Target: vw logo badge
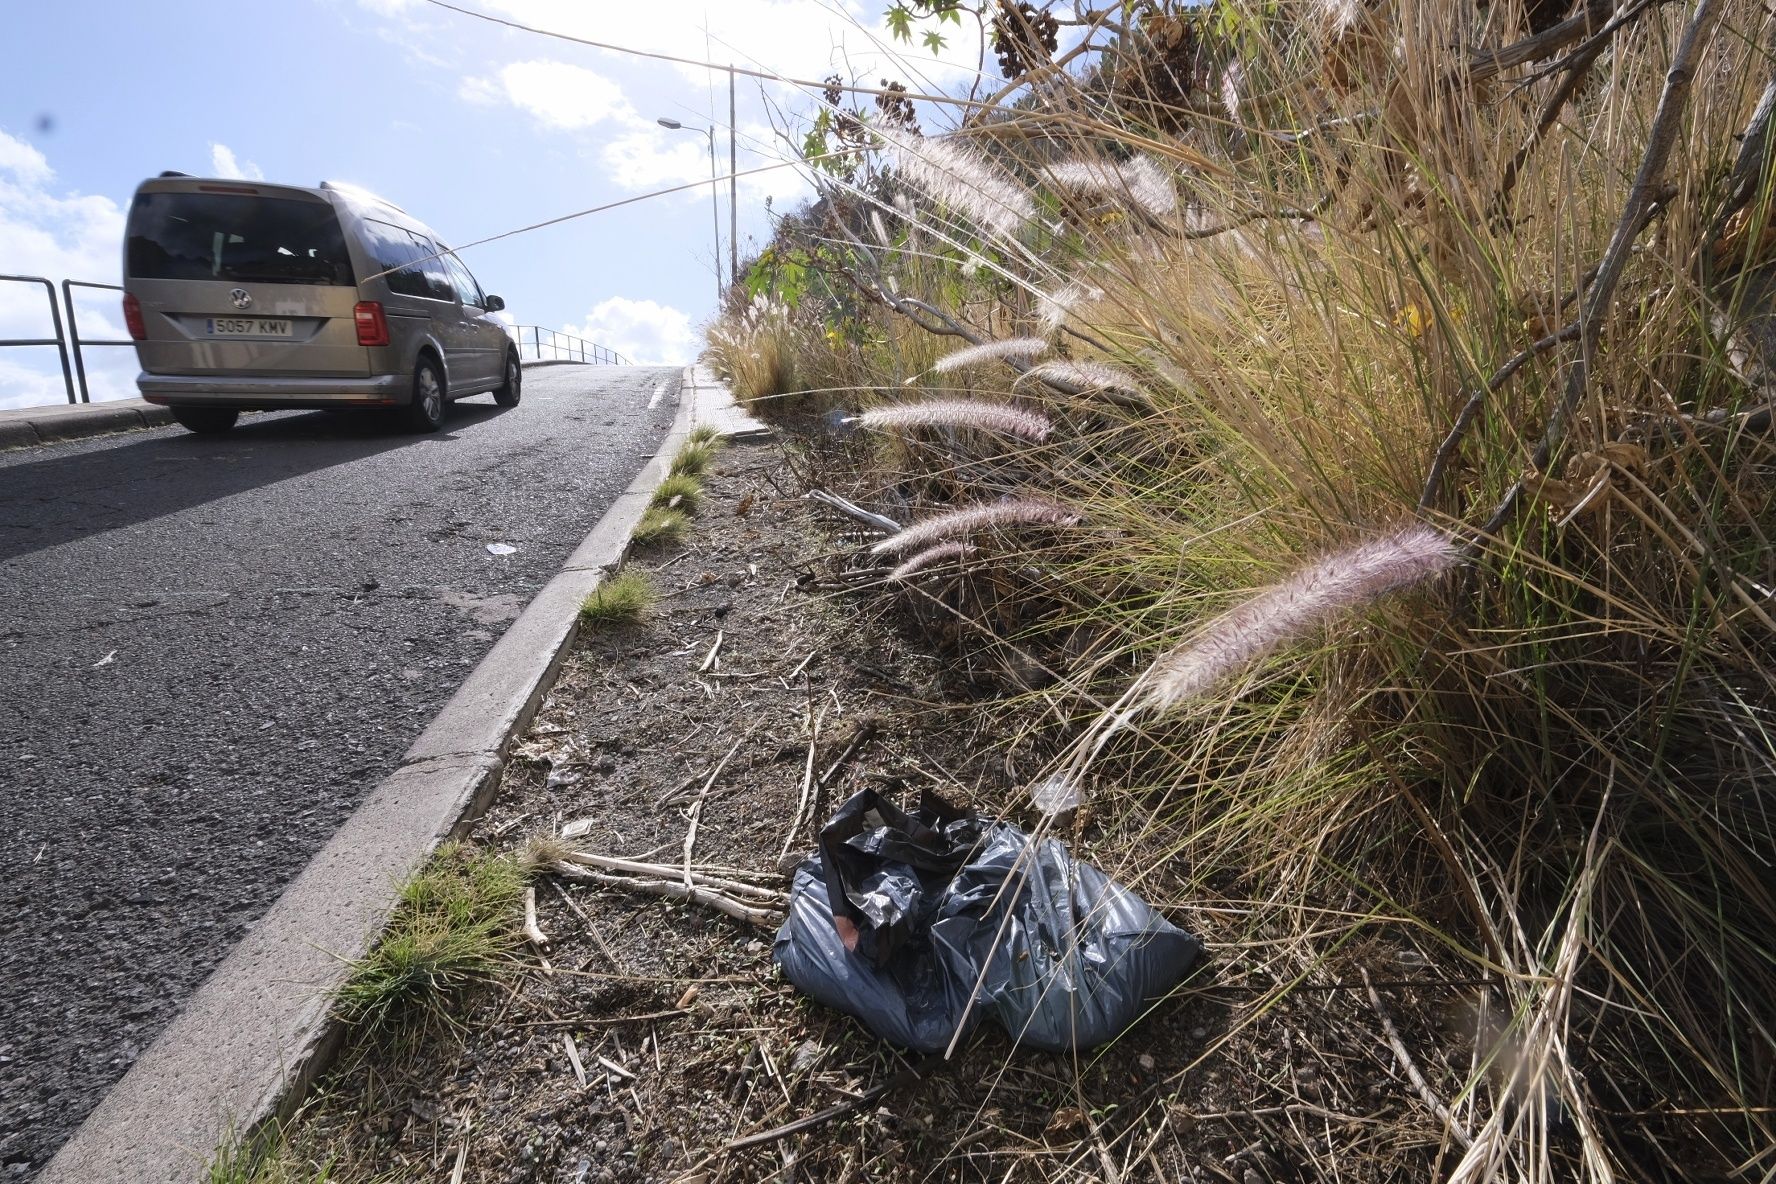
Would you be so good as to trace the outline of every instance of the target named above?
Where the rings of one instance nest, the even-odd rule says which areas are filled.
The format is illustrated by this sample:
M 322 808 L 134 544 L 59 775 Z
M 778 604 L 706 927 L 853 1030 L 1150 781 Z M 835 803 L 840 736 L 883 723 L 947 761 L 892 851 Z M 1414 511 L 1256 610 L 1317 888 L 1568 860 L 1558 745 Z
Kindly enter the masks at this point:
M 234 288 L 229 294 L 233 305 L 238 309 L 246 309 L 252 305 L 252 295 L 242 288 Z

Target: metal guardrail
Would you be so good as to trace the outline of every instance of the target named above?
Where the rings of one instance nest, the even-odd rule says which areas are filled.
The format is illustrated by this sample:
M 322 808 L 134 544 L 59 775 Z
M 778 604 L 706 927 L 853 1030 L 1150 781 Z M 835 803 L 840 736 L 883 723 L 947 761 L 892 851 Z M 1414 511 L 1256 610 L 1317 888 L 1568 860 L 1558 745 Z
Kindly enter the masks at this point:
M 519 348 L 521 359 L 573 361 L 592 364 L 632 364 L 621 354 L 580 337 L 533 325 L 516 325 L 509 330 Z
M 95 282 L 64 279 L 61 285 L 66 312 L 68 336 L 71 344 L 80 392 L 80 401 L 90 403 L 90 394 L 82 352 L 83 346 L 132 346 L 136 343 L 131 339 L 82 339 L 79 334 L 76 317 L 76 308 L 72 288 L 77 287 L 122 292 L 123 288 L 119 285 Z
M 48 302 L 54 337 L 0 339 L 0 347 L 55 347 L 58 351 L 68 404 L 92 402 L 82 349 L 91 346 L 134 346 L 131 339 L 85 339 L 80 336 L 73 288 L 121 292 L 121 285 L 69 279 L 61 280 L 61 301 L 57 300 L 55 283 L 46 277 L 0 274 L 0 283 L 20 283 L 42 285 Z M 624 355 L 580 337 L 535 325 L 517 325 L 508 328 L 522 356 L 537 360 L 573 361 L 591 364 L 630 365 Z
M 68 403 L 73 404 L 83 400 L 77 399 L 70 361 L 68 343 L 64 333 L 62 315 L 56 299 L 55 285 L 45 277 L 19 275 L 0 275 L 0 282 L 42 284 L 48 300 L 55 336 L 51 338 L 0 339 L 0 347 L 21 347 L 54 346 L 58 349 Z M 81 385 L 84 392 L 84 372 Z

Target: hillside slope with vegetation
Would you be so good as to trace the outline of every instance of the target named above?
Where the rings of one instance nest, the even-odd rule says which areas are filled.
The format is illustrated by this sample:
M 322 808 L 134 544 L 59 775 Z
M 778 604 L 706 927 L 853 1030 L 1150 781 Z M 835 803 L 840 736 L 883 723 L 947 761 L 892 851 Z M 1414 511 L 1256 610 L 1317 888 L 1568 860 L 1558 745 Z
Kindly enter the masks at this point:
M 822 196 L 781 223 L 710 334 L 710 358 L 754 409 L 795 426 L 820 484 L 902 527 L 858 549 L 859 596 L 889 598 L 963 676 L 1023 787 L 1004 812 L 1092 839 L 1110 871 L 1206 934 L 1216 974 L 1251 971 L 1250 1023 L 1298 1003 L 1369 1027 L 1412 1099 L 1382 1134 L 1323 1139 L 1302 1176 L 1464 1180 L 1767 1179 L 1774 1170 L 1776 746 L 1776 442 L 1771 422 L 1773 20 L 1752 3 L 1317 3 L 1070 6 L 916 0 L 894 7 L 908 38 L 984 20 L 1005 79 L 946 106 L 836 79 L 805 147 Z

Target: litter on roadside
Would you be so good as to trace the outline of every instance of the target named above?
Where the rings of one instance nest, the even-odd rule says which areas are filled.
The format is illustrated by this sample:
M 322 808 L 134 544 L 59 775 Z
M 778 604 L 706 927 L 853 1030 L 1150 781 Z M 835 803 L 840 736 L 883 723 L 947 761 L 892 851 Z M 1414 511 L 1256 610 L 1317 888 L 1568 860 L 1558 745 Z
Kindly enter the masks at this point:
M 990 1016 L 1019 1044 L 1051 1051 L 1092 1048 L 1115 1037 L 1184 977 L 1201 953 L 1201 942 L 1161 917 L 1147 903 L 1095 867 L 1074 859 L 1058 839 L 1034 839 L 1016 827 L 956 809 L 931 794 L 910 814 L 867 789 L 846 801 L 821 833 L 818 851 L 795 871 L 787 916 L 775 939 L 773 957 L 791 983 L 812 999 L 856 1017 L 880 1038 L 920 1052 L 939 1052 Z

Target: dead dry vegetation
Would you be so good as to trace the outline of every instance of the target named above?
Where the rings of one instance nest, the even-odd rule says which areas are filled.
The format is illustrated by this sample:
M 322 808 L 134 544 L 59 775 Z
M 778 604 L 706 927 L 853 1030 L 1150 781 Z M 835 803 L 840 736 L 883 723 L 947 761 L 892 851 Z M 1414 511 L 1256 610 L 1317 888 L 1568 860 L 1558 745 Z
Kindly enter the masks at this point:
M 1773 829 L 1776 464 L 1770 381 L 1772 20 L 1754 3 L 1244 5 L 1101 6 L 1083 51 L 997 7 L 1026 78 L 1001 104 L 962 110 L 920 133 L 894 105 L 858 110 L 835 88 L 824 143 L 857 145 L 753 266 L 749 295 L 710 334 L 714 358 L 765 414 L 850 413 L 855 433 L 823 480 L 894 533 L 874 543 L 888 584 L 953 665 L 993 673 L 1006 722 L 992 736 L 1039 798 L 1085 803 L 1106 869 L 1165 902 L 1215 911 L 1220 941 L 1261 958 L 1283 983 L 1248 1020 L 1303 1003 L 1366 1029 L 1417 1100 L 1371 1142 L 1334 1137 L 1331 1159 L 1296 1158 L 1304 1174 L 1474 1180 L 1767 1179 L 1776 1166 Z M 1360 982 L 1384 974 L 1399 950 L 1441 983 L 1396 1051 L 1380 1015 L 1404 1006 Z
M 776 444 L 731 449 L 719 464 L 687 542 L 630 560 L 661 596 L 647 620 L 587 633 L 522 743 L 472 841 L 488 857 L 529 861 L 540 944 L 515 952 L 496 982 L 449 997 L 447 1025 L 433 1006 L 405 1027 L 357 1036 L 289 1135 L 281 1170 L 329 1165 L 334 1180 L 559 1181 L 1285 1180 L 1424 1176 L 1456 1148 L 1415 1134 L 1418 1096 L 1382 1032 L 1416 1045 L 1415 1071 L 1453 1082 L 1463 1067 L 1445 1062 L 1451 1007 L 1474 999 L 1404 933 L 1374 935 L 1340 952 L 1314 984 L 1296 984 L 1288 930 L 1253 931 L 1237 904 L 1194 899 L 1185 876 L 1161 868 L 1140 879 L 1157 904 L 1209 941 L 1206 967 L 1112 1046 L 1071 1057 L 1020 1051 L 985 1031 L 947 1064 L 907 1059 L 847 1018 L 802 1000 L 773 971 L 769 951 L 776 912 L 765 898 L 741 895 L 773 918 L 759 923 L 588 876 L 627 858 L 623 878 L 670 882 L 641 863 L 682 870 L 687 844 L 695 873 L 778 893 L 835 801 L 867 784 L 910 799 L 922 790 L 1032 823 L 1022 791 L 1047 754 L 1008 754 L 994 732 L 1017 725 L 965 670 L 940 661 L 919 622 L 858 594 L 880 577 L 839 518 L 800 497 Z M 1076 819 L 1068 839 L 1085 858 L 1118 863 L 1127 824 L 1100 814 Z M 522 932 L 522 911 L 507 909 L 506 934 Z M 818 455 L 791 443 L 797 470 Z

